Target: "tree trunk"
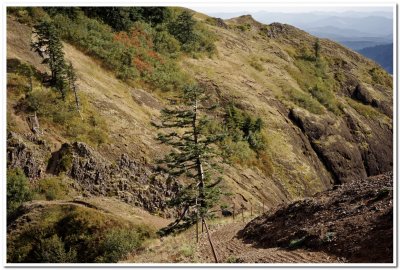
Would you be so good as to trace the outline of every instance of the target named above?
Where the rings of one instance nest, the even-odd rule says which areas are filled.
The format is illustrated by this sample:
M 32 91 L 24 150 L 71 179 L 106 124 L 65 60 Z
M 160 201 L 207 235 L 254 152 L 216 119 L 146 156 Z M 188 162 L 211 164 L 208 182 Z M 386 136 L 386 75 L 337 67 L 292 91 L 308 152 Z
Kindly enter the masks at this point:
M 196 159 L 196 164 L 198 176 L 198 197 L 200 205 L 200 209 L 204 209 L 205 207 L 204 183 L 204 172 L 201 160 L 201 157 L 198 155 Z M 197 98 L 195 101 L 194 110 L 194 114 L 192 122 L 194 141 L 195 145 L 198 146 L 198 138 L 197 121 L 198 107 L 197 102 Z M 203 218 L 203 213 L 202 211 L 200 212 L 201 218 Z
M 80 104 L 79 97 L 77 92 L 77 88 L 74 82 L 72 88 L 72 89 L 74 93 L 76 106 L 78 112 L 80 113 Z

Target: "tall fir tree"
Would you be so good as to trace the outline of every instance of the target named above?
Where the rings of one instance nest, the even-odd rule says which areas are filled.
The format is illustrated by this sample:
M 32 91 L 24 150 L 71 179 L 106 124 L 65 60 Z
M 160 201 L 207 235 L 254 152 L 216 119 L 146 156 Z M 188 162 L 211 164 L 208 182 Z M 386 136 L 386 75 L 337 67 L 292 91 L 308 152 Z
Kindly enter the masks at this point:
M 80 112 L 80 102 L 78 94 L 77 77 L 75 70 L 71 62 L 69 62 L 66 67 L 66 73 L 68 81 L 69 88 L 74 94 L 75 102 L 77 111 Z
M 170 22 L 169 27 L 169 31 L 177 40 L 181 42 L 181 44 L 186 44 L 192 42 L 193 42 L 196 37 L 194 30 L 195 28 L 196 22 L 193 18 L 193 16 L 190 12 L 185 10 L 180 14 L 178 16 L 174 21 Z
M 314 47 L 315 60 L 316 62 L 319 58 L 320 54 L 320 42 L 318 38 L 317 38 L 314 43 L 313 47 Z
M 166 234 L 178 230 L 186 228 L 193 224 L 199 218 L 204 219 L 207 215 L 209 210 L 215 203 L 218 200 L 220 191 L 217 185 L 221 181 L 220 177 L 215 178 L 216 173 L 219 169 L 215 162 L 213 162 L 218 154 L 216 150 L 215 143 L 223 138 L 223 133 L 216 129 L 209 129 L 211 118 L 207 115 L 216 107 L 204 105 L 209 104 L 207 95 L 204 90 L 196 84 L 184 87 L 183 94 L 178 103 L 182 105 L 172 109 L 164 109 L 162 112 L 162 123 L 159 127 L 167 131 L 158 135 L 158 139 L 163 143 L 172 146 L 173 150 L 160 161 L 162 168 L 172 176 L 177 177 L 183 176 L 186 181 L 177 195 L 170 201 L 170 205 L 181 210 L 179 217 L 161 232 Z
M 63 99 L 65 99 L 66 93 L 66 66 L 64 56 L 63 48 L 60 37 L 58 33 L 56 28 L 52 22 L 48 21 L 43 21 L 38 24 L 34 26 L 34 30 L 33 32 L 35 36 L 31 44 L 32 49 L 37 53 L 43 58 L 43 64 L 48 64 L 51 72 L 51 85 L 57 89 L 60 93 Z

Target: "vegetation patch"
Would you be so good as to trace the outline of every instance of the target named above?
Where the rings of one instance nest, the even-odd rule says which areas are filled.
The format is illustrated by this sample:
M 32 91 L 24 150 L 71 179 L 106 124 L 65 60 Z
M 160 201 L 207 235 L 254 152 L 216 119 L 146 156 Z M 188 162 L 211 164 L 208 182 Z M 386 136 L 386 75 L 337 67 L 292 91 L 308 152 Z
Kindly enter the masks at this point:
M 377 119 L 382 120 L 385 122 L 390 123 L 391 121 L 388 117 L 380 112 L 376 109 L 369 105 L 366 105 L 358 101 L 354 100 L 350 98 L 346 98 L 347 103 L 360 114 L 368 118 L 376 120 Z
M 181 246 L 180 251 L 183 256 L 188 257 L 193 257 L 195 251 L 195 247 L 193 245 L 187 244 L 185 244 Z
M 370 75 L 373 82 L 377 84 L 383 85 L 392 88 L 393 80 L 391 76 L 385 71 L 381 68 L 378 68 L 374 67 L 368 71 Z
M 222 151 L 222 157 L 228 162 L 234 164 L 238 164 L 246 166 L 254 166 L 259 168 L 267 175 L 272 175 L 273 171 L 273 165 L 267 147 L 267 141 L 264 132 L 264 123 L 261 118 L 253 116 L 243 110 L 240 109 L 232 103 L 225 108 L 224 125 L 225 131 L 227 135 L 219 145 Z
M 71 95 L 67 95 L 63 101 L 56 92 L 48 88 L 35 88 L 32 92 L 28 93 L 25 98 L 22 98 L 19 103 L 19 109 L 25 113 L 29 114 L 36 113 L 42 125 L 47 124 L 55 127 L 62 132 L 62 135 L 71 140 L 82 141 L 94 146 L 100 145 L 104 143 L 108 140 L 107 130 L 108 130 L 106 123 L 99 115 L 97 111 L 89 104 L 85 97 L 81 93 L 81 106 L 86 109 L 81 113 L 75 109 L 75 98 Z
M 70 194 L 70 189 L 68 183 L 67 183 L 65 178 L 61 177 L 50 177 L 48 178 L 40 179 L 36 185 L 35 189 L 35 199 L 41 199 L 43 198 L 47 200 L 60 200 L 68 198 Z
M 304 46 L 300 51 L 296 57 L 294 63 L 297 68 L 288 67 L 287 71 L 297 82 L 301 88 L 303 90 L 310 93 L 317 101 L 327 109 L 337 115 L 341 115 L 341 108 L 340 103 L 336 100 L 335 93 L 338 88 L 338 83 L 333 76 L 328 64 L 324 58 L 314 52 L 314 56 L 312 50 Z M 295 103 L 313 113 L 322 113 L 322 111 L 317 109 L 307 97 L 296 92 L 292 92 L 295 96 L 291 98 Z
M 283 99 L 288 99 L 298 106 L 307 110 L 312 113 L 317 114 L 322 114 L 324 111 L 324 109 L 318 101 L 310 94 L 290 87 L 291 88 L 284 89 L 285 96 L 281 97 Z
M 16 169 L 12 170 L 7 170 L 7 216 L 9 217 L 14 214 L 17 208 L 22 205 L 23 202 L 29 201 L 33 198 L 33 193 L 30 187 L 29 181 L 21 169 Z
M 257 70 L 257 71 L 261 71 L 260 72 L 265 70 L 263 66 L 261 61 L 260 61 L 261 59 L 254 56 L 250 58 L 249 61 L 250 66 L 251 66 Z
M 74 205 L 49 205 L 39 212 L 35 218 L 35 222 L 27 223 L 18 231 L 12 233 L 8 235 L 7 262 L 41 263 L 106 262 L 116 262 L 122 259 L 130 252 L 134 251 L 141 246 L 144 240 L 154 236 L 154 230 L 144 225 L 135 224 L 96 210 Z
M 241 24 L 235 25 L 235 28 L 241 31 L 241 32 L 245 32 L 251 29 L 251 25 L 248 23 L 244 23 L 246 24 Z

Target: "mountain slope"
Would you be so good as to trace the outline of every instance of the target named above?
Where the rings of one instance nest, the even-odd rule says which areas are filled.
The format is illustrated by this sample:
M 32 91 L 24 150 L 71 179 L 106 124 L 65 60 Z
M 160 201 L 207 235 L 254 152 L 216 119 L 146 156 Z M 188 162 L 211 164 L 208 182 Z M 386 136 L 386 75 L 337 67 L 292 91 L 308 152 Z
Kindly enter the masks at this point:
M 392 78 L 374 62 L 329 40 L 320 40 L 319 56 L 315 57 L 314 47 L 316 38 L 294 27 L 278 23 L 263 25 L 247 15 L 224 21 L 196 13 L 194 18 L 203 22 L 203 26 L 217 37 L 215 44 L 217 53 L 210 57 L 191 57 L 182 54 L 177 61 L 188 77 L 197 81 L 218 105 L 216 117 L 220 117 L 230 105 L 247 114 L 262 119 L 264 124 L 262 134 L 266 145 L 263 159 L 256 155 L 256 161 L 246 162 L 247 155 L 240 161 L 218 160 L 224 171 L 221 188 L 226 193 L 218 204 L 230 207 L 241 205 L 246 210 L 261 205 L 271 208 L 281 203 L 303 198 L 351 180 L 363 181 L 366 177 L 392 170 Z M 8 103 L 8 139 L 7 143 L 8 169 L 22 168 L 32 183 L 51 177 L 64 177 L 73 182 L 69 187 L 86 197 L 112 197 L 133 206 L 140 207 L 152 213 L 172 218 L 176 214 L 167 207 L 167 200 L 175 194 L 179 187 L 178 181 L 158 171 L 155 162 L 169 150 L 156 140 L 157 129 L 153 124 L 159 121 L 160 111 L 175 93 L 159 91 L 146 84 L 141 85 L 117 79 L 114 70 L 103 66 L 101 60 L 90 55 L 81 48 L 64 42 L 65 59 L 73 63 L 78 76 L 79 91 L 84 105 L 81 116 L 72 119 L 80 124 L 92 123 L 89 129 L 104 131 L 89 137 L 70 136 L 80 132 L 82 127 L 77 124 L 71 128 L 68 121 L 58 123 L 44 113 L 38 117 L 43 134 L 32 134 L 29 120 L 31 116 L 24 109 L 27 96 L 20 88 L 26 88 L 27 80 L 17 70 L 24 64 L 32 65 L 39 73 L 48 69 L 30 49 L 31 27 L 20 23 L 10 15 L 7 20 Z M 40 79 L 34 79 L 34 93 L 52 93 Z M 238 147 L 235 154 L 247 154 Z
M 348 177 L 363 177 L 391 170 L 391 85 L 385 74 L 377 78 L 376 72 L 381 70 L 374 63 L 328 40 L 321 40 L 321 53 L 327 60 L 326 76 L 333 79 L 327 82 L 330 88 L 324 93 L 311 93 L 300 74 L 309 69 L 308 81 L 318 81 L 313 61 L 302 60 L 300 53 L 311 49 L 315 38 L 289 25 L 273 24 L 265 27 L 248 17 L 227 21 L 229 29 L 209 25 L 210 29 L 220 35 L 217 43 L 218 55 L 212 58 L 193 59 L 187 58 L 182 62 L 183 67 L 191 72 L 193 77 L 209 89 L 222 106 L 230 101 L 243 109 L 261 117 L 266 123 L 268 149 L 275 165 L 272 177 L 267 176 L 257 169 L 225 165 L 225 186 L 237 194 L 235 200 L 264 200 L 271 206 L 283 200 L 298 198 L 326 189 L 334 182 L 345 182 Z M 94 61 L 66 43 L 65 48 L 66 56 L 76 67 L 82 91 L 105 120 L 110 130 L 110 143 L 99 147 L 97 151 L 114 160 L 124 153 L 141 162 L 150 162 L 164 151 L 156 142 L 153 135 L 157 132 L 150 122 L 158 117 L 158 110 L 164 102 L 157 96 L 142 90 L 133 88 L 115 79 L 111 73 L 102 69 Z M 9 30 L 15 34 L 15 29 L 27 29 L 18 37 L 27 40 L 23 43 L 9 35 L 9 55 L 25 61 L 29 48 L 29 29 L 9 19 Z M 342 107 L 341 112 L 331 112 L 329 105 Z M 35 56 L 29 53 L 34 65 L 42 69 Z M 251 29 L 243 31 L 234 27 L 249 24 Z M 59 138 L 59 142 L 53 150 L 57 150 L 65 139 Z M 334 95 L 325 100 L 318 95 Z M 348 145 L 341 150 L 338 145 Z M 379 143 L 378 136 L 386 144 Z M 347 164 L 345 168 L 341 165 L 345 160 Z

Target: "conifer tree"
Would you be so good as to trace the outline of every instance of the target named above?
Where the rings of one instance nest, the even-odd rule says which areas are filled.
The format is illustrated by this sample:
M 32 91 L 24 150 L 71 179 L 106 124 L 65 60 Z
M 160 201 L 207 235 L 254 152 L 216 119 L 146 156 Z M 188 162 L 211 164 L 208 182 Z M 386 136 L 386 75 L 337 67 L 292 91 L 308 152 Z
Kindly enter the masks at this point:
M 313 48 L 314 46 L 315 60 L 316 61 L 317 61 L 319 57 L 320 49 L 320 43 L 318 37 L 315 42 Z
M 66 95 L 66 91 L 65 68 L 66 68 L 62 43 L 56 28 L 52 22 L 48 21 L 44 21 L 34 26 L 35 41 L 32 41 L 31 46 L 34 51 L 40 55 L 43 59 L 43 63 L 48 64 L 51 72 L 51 85 L 55 87 L 61 94 L 61 95 L 64 100 Z
M 177 17 L 175 21 L 171 22 L 169 26 L 169 30 L 172 35 L 183 44 L 186 44 L 192 42 L 195 38 L 194 27 L 195 29 L 196 22 L 193 18 L 193 16 L 190 12 L 185 10 Z
M 183 95 L 179 101 L 182 105 L 172 109 L 164 109 L 162 112 L 162 123 L 160 128 L 166 129 L 166 132 L 158 135 L 158 139 L 162 142 L 173 147 L 173 151 L 168 154 L 161 160 L 162 168 L 171 175 L 176 177 L 183 176 L 187 181 L 175 198 L 170 201 L 170 205 L 182 210 L 180 216 L 166 228 L 161 232 L 166 234 L 177 230 L 186 228 L 195 222 L 199 216 L 202 219 L 206 217 L 208 211 L 218 199 L 219 195 L 219 190 L 217 186 L 221 178 L 216 179 L 212 177 L 219 169 L 213 161 L 217 154 L 215 146 L 215 143 L 223 138 L 223 134 L 218 130 L 209 130 L 210 117 L 206 114 L 215 108 L 215 106 L 206 106 L 207 102 L 207 97 L 204 90 L 197 85 L 188 85 L 184 88 Z
M 77 91 L 78 91 L 77 84 L 77 76 L 73 66 L 71 62 L 69 62 L 66 68 L 66 73 L 70 90 L 73 91 L 75 99 L 76 108 L 79 113 L 80 111 L 80 104 L 79 97 Z

